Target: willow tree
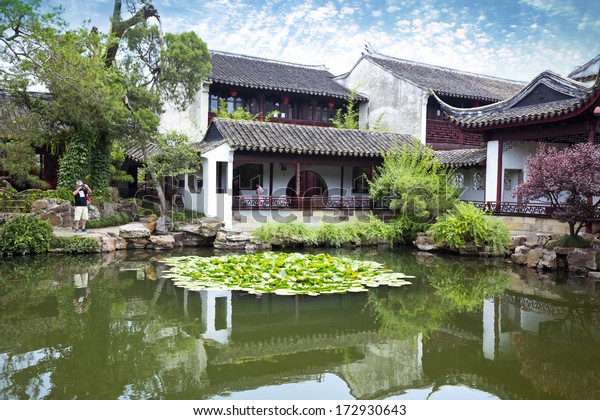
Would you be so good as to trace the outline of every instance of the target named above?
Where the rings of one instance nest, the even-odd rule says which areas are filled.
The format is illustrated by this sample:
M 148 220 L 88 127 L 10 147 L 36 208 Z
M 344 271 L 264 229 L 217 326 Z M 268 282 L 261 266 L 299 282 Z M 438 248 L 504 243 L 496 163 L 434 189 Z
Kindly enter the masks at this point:
M 186 108 L 210 72 L 210 55 L 205 43 L 192 32 L 177 34 L 163 34 L 160 27 L 160 15 L 150 2 L 143 0 L 115 0 L 109 34 L 101 34 L 89 21 L 83 24 L 87 26 L 71 30 L 61 18 L 62 9 L 56 8 L 43 14 L 41 0 L 0 0 L 0 52 L 8 64 L 2 68 L 4 87 L 19 104 L 40 117 L 37 137 L 43 139 L 60 157 L 59 185 L 70 188 L 75 179 L 90 176 L 95 190 L 106 189 L 110 176 L 110 149 L 116 142 L 125 147 L 136 146 L 149 158 L 148 144 L 157 133 L 164 101 L 168 101 L 180 109 Z M 30 90 L 33 85 L 42 86 L 49 94 L 49 100 L 31 95 Z M 159 195 L 164 210 L 166 203 L 160 188 Z

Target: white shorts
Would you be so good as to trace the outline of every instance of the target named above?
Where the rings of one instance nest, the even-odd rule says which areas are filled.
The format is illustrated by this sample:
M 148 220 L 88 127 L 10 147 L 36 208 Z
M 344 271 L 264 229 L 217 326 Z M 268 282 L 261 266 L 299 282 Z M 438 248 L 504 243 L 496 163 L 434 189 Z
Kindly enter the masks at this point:
M 85 221 L 89 220 L 88 219 L 88 207 L 86 206 L 75 206 L 74 219 L 74 221 L 78 221 L 81 219 Z

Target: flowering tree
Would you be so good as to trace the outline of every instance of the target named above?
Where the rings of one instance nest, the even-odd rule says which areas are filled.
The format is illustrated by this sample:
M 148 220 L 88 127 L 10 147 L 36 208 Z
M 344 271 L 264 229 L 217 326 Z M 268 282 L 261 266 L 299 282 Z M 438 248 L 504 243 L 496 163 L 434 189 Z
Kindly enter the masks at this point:
M 562 222 L 568 223 L 570 235 L 576 237 L 584 225 L 595 217 L 600 203 L 600 176 L 600 172 L 597 168 L 600 161 L 600 146 L 589 143 L 580 143 L 562 150 L 547 146 L 542 142 L 536 154 L 528 156 L 525 161 L 528 173 L 527 180 L 515 189 L 514 196 L 520 196 L 524 201 L 544 198 L 549 200 L 553 208 L 552 217 Z

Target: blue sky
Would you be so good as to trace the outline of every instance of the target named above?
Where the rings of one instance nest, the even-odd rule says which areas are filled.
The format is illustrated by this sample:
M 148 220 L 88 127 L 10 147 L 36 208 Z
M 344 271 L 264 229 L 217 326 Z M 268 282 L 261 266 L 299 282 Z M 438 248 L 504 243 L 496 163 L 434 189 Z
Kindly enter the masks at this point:
M 164 32 L 195 31 L 212 49 L 306 64 L 323 64 L 335 75 L 348 71 L 360 57 L 366 41 L 378 52 L 400 58 L 517 80 L 529 81 L 542 71 L 549 70 L 566 75 L 577 66 L 585 63 L 600 53 L 600 0 L 448 0 L 444 1 L 374 0 L 272 0 L 268 1 L 246 0 L 156 0 L 152 2 L 161 15 Z M 67 20 L 77 27 L 87 18 L 102 31 L 107 31 L 114 0 L 74 0 L 64 1 L 50 0 L 47 4 L 62 4 Z

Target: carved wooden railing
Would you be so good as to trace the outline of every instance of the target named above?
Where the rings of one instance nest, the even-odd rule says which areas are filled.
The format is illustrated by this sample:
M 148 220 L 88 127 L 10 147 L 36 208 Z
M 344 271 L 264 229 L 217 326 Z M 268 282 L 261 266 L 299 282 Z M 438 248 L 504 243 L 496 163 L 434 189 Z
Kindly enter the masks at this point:
M 303 197 L 281 196 L 240 196 L 233 198 L 233 209 L 237 210 L 252 209 L 366 209 L 381 208 L 368 197 L 336 196 L 321 196 Z
M 489 201 L 473 201 L 469 200 L 468 202 L 489 213 L 496 215 L 510 215 L 529 216 L 546 218 L 550 218 L 554 209 L 550 204 L 542 203 L 505 202 Z

